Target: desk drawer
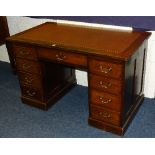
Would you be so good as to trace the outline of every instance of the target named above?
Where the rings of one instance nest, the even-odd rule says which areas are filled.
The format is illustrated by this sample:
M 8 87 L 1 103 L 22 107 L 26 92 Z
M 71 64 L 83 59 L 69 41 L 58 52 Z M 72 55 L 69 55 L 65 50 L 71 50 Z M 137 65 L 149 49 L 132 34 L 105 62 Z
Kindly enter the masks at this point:
M 87 58 L 86 56 L 74 53 L 68 52 L 63 51 L 54 49 L 40 48 L 36 50 L 38 51 L 38 57 L 41 58 L 50 59 L 48 60 L 53 60 L 55 61 L 64 64 L 62 63 L 68 64 L 66 63 L 75 65 L 79 66 L 83 66 L 86 67 L 87 65 Z
M 90 98 L 91 104 L 96 105 L 103 107 L 105 107 L 113 110 L 119 112 L 121 111 L 121 105 L 122 101 L 121 100 L 121 96 L 112 95 L 110 94 L 99 91 L 92 89 L 90 92 Z
M 43 99 L 41 90 L 37 89 L 24 86 L 21 87 L 22 93 L 22 95 L 28 98 L 34 99 L 37 100 L 41 100 L 42 102 Z
M 37 88 L 41 89 L 42 87 L 41 77 L 40 76 L 35 74 L 25 73 L 20 72 L 18 73 L 20 80 L 20 82 L 22 86 L 28 86 L 33 88 Z
M 36 49 L 30 46 L 17 45 L 13 45 L 13 49 L 16 57 L 28 59 L 32 60 L 36 60 L 37 59 L 37 55 L 35 50 Z
M 89 69 L 91 73 L 93 73 L 105 76 L 114 78 L 118 79 L 122 79 L 123 73 L 123 65 L 118 63 L 114 63 L 106 61 L 97 60 L 93 59 L 90 59 L 89 62 Z
M 97 107 L 98 106 L 92 106 L 91 104 L 90 109 L 90 116 L 95 119 L 106 122 L 112 124 L 119 126 L 121 125 L 120 117 L 120 113 L 115 113 L 117 112 L 110 111 L 106 109 Z
M 90 86 L 91 88 L 95 88 L 105 92 L 108 92 L 113 94 L 120 95 L 120 94 L 122 91 L 122 81 L 120 81 L 104 77 L 100 76 L 95 76 L 97 75 L 90 74 L 89 76 L 90 82 Z
M 16 58 L 16 60 L 17 70 L 31 73 L 40 73 L 41 72 L 39 63 L 35 61 L 26 60 L 24 59 Z

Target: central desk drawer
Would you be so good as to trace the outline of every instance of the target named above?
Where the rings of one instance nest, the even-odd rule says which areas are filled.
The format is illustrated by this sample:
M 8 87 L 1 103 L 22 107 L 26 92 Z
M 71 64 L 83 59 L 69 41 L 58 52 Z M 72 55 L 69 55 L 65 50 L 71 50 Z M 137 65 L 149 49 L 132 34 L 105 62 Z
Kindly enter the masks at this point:
M 87 65 L 87 57 L 83 55 L 75 53 L 69 52 L 53 49 L 41 48 L 39 48 L 37 49 L 38 53 L 38 57 L 42 59 L 43 58 L 50 60 L 51 60 L 61 63 L 72 64 L 74 65 L 86 67 Z

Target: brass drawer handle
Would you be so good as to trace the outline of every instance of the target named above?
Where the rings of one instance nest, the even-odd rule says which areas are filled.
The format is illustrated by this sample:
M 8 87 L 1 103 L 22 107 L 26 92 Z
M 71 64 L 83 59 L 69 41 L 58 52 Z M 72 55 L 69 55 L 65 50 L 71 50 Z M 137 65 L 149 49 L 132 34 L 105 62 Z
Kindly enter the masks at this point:
M 28 90 L 25 92 L 30 96 L 32 97 L 36 95 L 36 92 L 32 91 L 34 92 L 31 92 Z
M 112 68 L 110 67 L 107 68 L 102 65 L 99 65 L 100 71 L 103 73 L 108 74 L 111 70 L 112 72 Z
M 105 118 L 111 118 L 111 114 L 107 112 L 103 111 L 105 112 L 99 112 L 99 115 Z
M 31 54 L 27 51 L 20 51 L 20 55 L 24 55 L 25 56 Z
M 30 77 L 26 77 L 24 78 L 25 82 L 25 83 L 29 84 L 33 84 L 31 83 L 35 80 L 34 79 Z
M 26 63 L 22 65 L 22 68 L 25 70 L 27 70 L 31 68 L 32 66 L 28 64 L 26 64 Z
M 56 54 L 56 59 L 59 61 L 64 61 L 62 60 L 66 59 L 66 57 L 67 56 L 63 55 L 64 54 L 60 52 L 59 54 Z
M 104 83 L 103 81 L 99 81 L 99 83 L 101 87 L 106 89 L 110 87 L 111 87 L 112 84 L 110 82 L 108 83 Z
M 99 100 L 102 102 L 100 103 L 107 104 L 112 102 L 112 99 L 107 99 L 109 100 L 104 101 L 104 97 L 100 96 L 99 95 Z

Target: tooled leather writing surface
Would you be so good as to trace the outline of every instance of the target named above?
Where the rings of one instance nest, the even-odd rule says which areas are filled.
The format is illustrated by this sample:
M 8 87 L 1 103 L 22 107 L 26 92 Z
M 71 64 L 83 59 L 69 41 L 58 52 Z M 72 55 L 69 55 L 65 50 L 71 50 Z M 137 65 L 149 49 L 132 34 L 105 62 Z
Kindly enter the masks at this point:
M 124 59 L 129 57 L 139 45 L 136 40 L 141 40 L 141 44 L 150 34 L 151 33 L 144 32 L 140 32 L 111 29 L 103 28 L 105 29 L 83 27 L 79 26 L 68 25 L 62 24 L 46 23 L 39 26 L 31 29 L 20 34 L 17 34 L 11 38 L 17 41 L 24 41 L 32 43 L 46 44 L 50 45 L 55 44 L 59 47 L 69 48 L 82 51 L 87 54 L 107 55 Z M 129 50 L 131 45 L 133 45 L 132 50 Z

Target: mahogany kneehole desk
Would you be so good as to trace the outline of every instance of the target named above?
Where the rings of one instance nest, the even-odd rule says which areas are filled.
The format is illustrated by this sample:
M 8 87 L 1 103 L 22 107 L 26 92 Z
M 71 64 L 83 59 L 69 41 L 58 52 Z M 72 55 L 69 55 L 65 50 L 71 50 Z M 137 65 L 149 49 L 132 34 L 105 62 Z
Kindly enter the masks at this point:
M 6 42 L 11 64 L 14 72 L 17 72 L 19 78 L 22 96 L 22 102 L 46 110 L 66 93 L 71 88 L 76 85 L 75 69 L 81 69 L 88 72 L 88 92 L 89 116 L 88 121 L 90 125 L 100 128 L 104 130 L 118 134 L 123 135 L 126 129 L 142 102 L 144 97 L 143 92 L 143 85 L 145 69 L 145 64 L 147 48 L 147 43 L 148 39 L 151 34 L 147 32 L 143 32 L 127 31 L 111 29 L 92 28 L 61 24 L 48 22 L 8 38 Z

